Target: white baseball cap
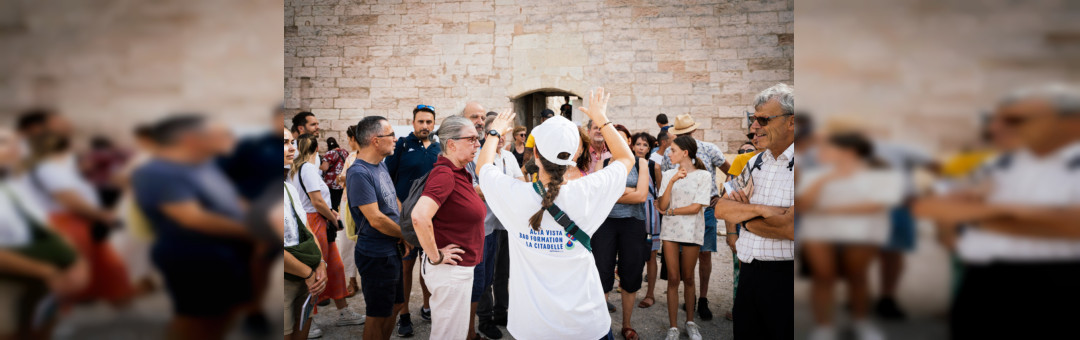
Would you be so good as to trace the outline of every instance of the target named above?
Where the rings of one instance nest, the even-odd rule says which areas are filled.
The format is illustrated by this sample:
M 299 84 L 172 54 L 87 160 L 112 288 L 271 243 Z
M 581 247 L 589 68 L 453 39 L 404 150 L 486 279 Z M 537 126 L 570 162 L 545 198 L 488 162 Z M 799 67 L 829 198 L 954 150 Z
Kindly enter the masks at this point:
M 532 134 L 535 142 L 536 149 L 543 158 L 555 164 L 569 166 L 576 166 L 576 162 L 572 159 L 580 144 L 580 136 L 577 125 L 561 116 L 556 116 L 546 120 L 546 121 L 533 129 Z

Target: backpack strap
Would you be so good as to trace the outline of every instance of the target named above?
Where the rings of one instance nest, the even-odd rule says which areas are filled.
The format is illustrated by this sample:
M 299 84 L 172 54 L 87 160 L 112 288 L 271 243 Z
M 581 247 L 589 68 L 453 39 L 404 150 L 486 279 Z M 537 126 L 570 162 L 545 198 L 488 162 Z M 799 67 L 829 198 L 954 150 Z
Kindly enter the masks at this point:
M 754 169 L 758 169 L 760 170 L 763 163 L 763 153 L 759 153 L 758 155 L 754 156 L 754 163 L 749 170 L 751 175 Z M 793 167 L 793 162 L 792 165 Z
M 547 212 L 564 228 L 564 232 L 568 235 L 572 235 L 574 239 L 580 243 L 586 249 L 591 252 L 591 239 L 589 235 L 579 228 L 577 226 L 557 205 L 553 204 L 547 208 Z M 545 191 L 542 185 L 538 182 L 534 182 L 533 185 L 535 191 L 543 197 Z
M 308 164 L 309 163 L 305 162 L 301 164 L 300 168 L 297 172 L 298 181 L 300 184 L 302 189 L 305 196 L 309 193 L 303 180 L 302 169 L 303 171 L 303 166 Z

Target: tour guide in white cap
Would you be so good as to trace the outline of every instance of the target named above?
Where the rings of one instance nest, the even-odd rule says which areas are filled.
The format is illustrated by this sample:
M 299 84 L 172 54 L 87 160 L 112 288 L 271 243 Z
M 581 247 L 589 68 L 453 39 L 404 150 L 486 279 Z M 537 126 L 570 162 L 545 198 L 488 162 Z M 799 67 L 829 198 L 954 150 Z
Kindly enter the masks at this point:
M 587 240 L 600 226 L 624 191 L 628 168 L 633 165 L 634 158 L 629 147 L 610 122 L 605 113 L 609 96 L 600 88 L 591 93 L 590 108 L 580 109 L 599 126 L 612 156 L 610 164 L 602 170 L 576 180 L 564 182 L 563 176 L 567 168 L 576 165 L 572 158 L 578 147 L 580 139 L 577 126 L 560 116 L 550 118 L 533 130 L 536 145 L 534 156 L 538 160 L 540 180 L 536 185 L 511 178 L 491 165 L 496 149 L 499 134 L 511 132 L 514 115 L 508 111 L 498 115 L 477 160 L 480 189 L 484 192 L 491 210 L 507 229 L 509 238 L 511 267 L 516 269 L 509 279 L 509 291 L 529 293 L 510 295 L 507 330 L 517 339 L 601 339 L 611 335 L 611 322 L 596 266 Z M 566 228 L 552 216 L 548 208 L 552 203 L 560 209 Z

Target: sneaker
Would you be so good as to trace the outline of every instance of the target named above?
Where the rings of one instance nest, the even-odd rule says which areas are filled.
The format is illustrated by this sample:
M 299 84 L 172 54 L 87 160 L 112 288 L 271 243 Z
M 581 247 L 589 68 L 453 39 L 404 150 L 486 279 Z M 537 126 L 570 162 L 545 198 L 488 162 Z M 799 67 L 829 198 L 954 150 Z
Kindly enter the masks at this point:
M 702 340 L 702 336 L 699 328 L 694 322 L 689 321 L 684 325 L 688 333 L 688 337 L 692 340 Z
M 711 311 L 708 306 L 708 302 L 707 298 L 699 298 L 697 306 L 697 312 L 702 321 L 709 321 L 713 319 L 713 315 Z
M 500 339 L 503 337 L 503 333 L 499 329 L 494 323 L 486 322 L 478 326 L 478 331 L 480 335 L 487 339 Z
M 875 311 L 882 319 L 891 320 L 902 320 L 906 319 L 906 315 L 899 307 L 895 300 L 888 297 L 886 297 L 879 300 L 876 305 Z
M 431 309 L 426 307 L 422 307 L 421 314 L 421 318 L 426 321 L 431 321 Z
M 414 332 L 410 314 L 401 314 L 397 324 L 398 330 L 397 332 L 399 337 L 411 337 Z
M 830 326 L 819 326 L 814 329 L 808 336 L 808 340 L 837 340 L 838 338 L 836 333 L 834 329 Z
M 667 335 L 665 339 L 668 340 L 679 340 L 680 338 L 680 333 L 678 329 L 678 328 L 673 327 L 668 330 Z
M 307 339 L 315 339 L 320 338 L 323 336 L 323 332 L 312 320 L 310 327 Z
M 340 311 L 338 320 L 336 322 L 336 326 L 361 325 L 365 323 L 366 317 L 355 312 L 349 309 L 345 309 Z
M 885 337 L 882 331 L 874 325 L 868 321 L 864 320 L 854 322 L 853 328 L 855 335 L 856 339 L 861 340 L 885 340 Z

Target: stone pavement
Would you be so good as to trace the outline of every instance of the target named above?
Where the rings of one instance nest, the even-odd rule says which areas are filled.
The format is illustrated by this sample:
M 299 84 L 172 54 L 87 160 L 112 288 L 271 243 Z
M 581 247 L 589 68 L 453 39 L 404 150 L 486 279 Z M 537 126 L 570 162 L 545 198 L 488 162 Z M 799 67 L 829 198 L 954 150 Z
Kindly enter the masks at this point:
M 103 304 L 85 305 L 76 308 L 57 326 L 55 339 L 151 339 L 162 338 L 171 315 L 170 302 L 165 294 L 160 291 L 139 299 L 126 311 L 116 311 Z M 715 317 L 712 321 L 698 321 L 705 339 L 731 339 L 732 323 L 723 318 L 724 312 L 731 309 L 732 301 L 731 286 L 733 277 L 731 269 L 731 253 L 723 245 L 719 251 L 713 254 L 713 274 L 710 280 L 710 290 L 709 297 Z M 635 308 L 633 318 L 635 327 L 642 339 L 664 339 L 668 325 L 666 303 L 666 281 L 659 280 L 655 294 L 657 302 L 648 309 Z M 362 336 L 363 326 L 333 327 L 331 317 L 336 309 L 331 306 L 323 309 L 331 312 L 316 315 L 315 319 L 324 331 L 324 339 L 358 339 Z M 276 330 L 282 328 L 282 304 L 279 297 L 283 288 L 280 276 L 276 276 L 269 290 L 268 298 L 264 307 L 271 321 L 271 339 L 280 339 Z M 414 285 L 411 303 L 415 333 L 412 338 L 427 339 L 430 331 L 430 322 L 418 318 L 422 300 L 419 285 Z M 621 328 L 621 306 L 618 294 L 612 293 L 609 299 L 619 310 L 612 314 L 612 329 L 617 338 L 621 338 L 618 333 Z M 363 298 L 359 294 L 349 300 L 351 309 L 363 313 Z M 685 340 L 686 334 L 682 326 L 686 314 L 680 310 L 678 321 Z M 230 333 L 229 339 L 245 339 L 237 329 Z M 280 272 L 282 268 L 280 263 L 270 272 Z M 505 334 L 504 339 L 515 339 L 502 328 Z M 644 296 L 645 284 L 639 294 L 639 301 Z M 419 277 L 418 265 L 413 277 Z
M 732 339 L 732 323 L 723 318 L 724 313 L 732 307 L 732 286 L 733 274 L 731 270 L 731 252 L 721 243 L 721 249 L 713 254 L 713 273 L 710 279 L 709 298 L 714 317 L 712 321 L 695 321 L 699 324 L 704 339 Z M 651 307 L 646 309 L 636 308 L 633 312 L 633 324 L 642 339 L 664 339 L 668 326 L 666 292 L 666 281 L 658 280 L 655 295 L 657 302 Z M 324 340 L 357 339 L 362 336 L 363 326 L 355 326 L 337 327 L 332 325 L 336 310 L 333 306 L 329 306 L 330 313 L 324 313 L 316 316 L 315 321 L 324 331 Z M 422 305 L 422 297 L 418 283 L 411 294 L 410 303 L 415 334 L 411 338 L 428 339 L 431 323 L 420 319 L 419 312 Z M 620 335 L 622 315 L 620 298 L 613 292 L 609 297 L 608 301 L 616 305 L 617 309 L 612 315 L 611 328 L 617 339 L 621 339 Z M 350 307 L 359 313 L 363 313 L 363 298 L 359 294 L 349 299 Z M 685 321 L 685 312 L 680 311 L 678 319 L 683 340 L 688 338 L 682 325 Z M 503 339 L 514 339 L 504 327 L 500 327 L 504 334 Z M 638 302 L 645 295 L 646 284 L 638 293 Z M 413 277 L 419 277 L 418 265 Z M 396 329 L 393 338 L 397 339 Z M 680 304 L 682 294 L 680 289 Z
M 915 251 L 907 254 L 905 258 L 905 270 L 901 278 L 897 298 L 898 302 L 908 315 L 908 321 L 890 321 L 872 320 L 885 331 L 887 339 L 948 339 L 947 319 L 949 292 L 952 272 L 949 256 L 945 250 L 935 238 L 933 226 L 925 221 L 918 224 L 918 239 Z M 797 277 L 794 284 L 795 294 L 795 339 L 805 339 L 813 326 L 813 321 L 809 303 L 810 279 Z M 837 329 L 841 330 L 850 324 L 849 317 L 838 301 L 835 311 Z M 871 296 L 876 296 L 880 284 L 877 262 L 870 268 Z M 845 300 L 846 286 L 838 283 L 835 297 Z

